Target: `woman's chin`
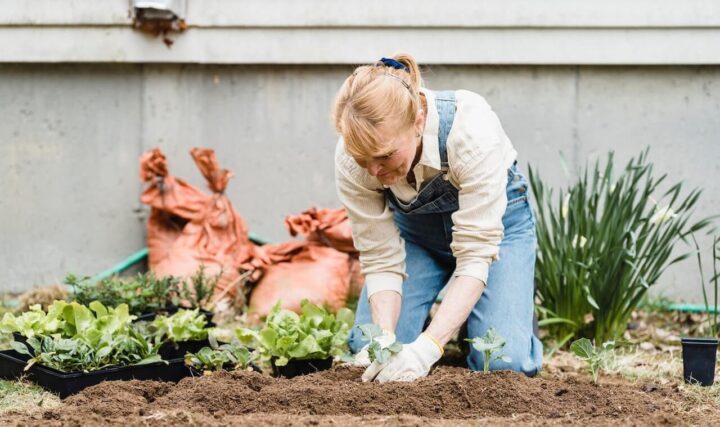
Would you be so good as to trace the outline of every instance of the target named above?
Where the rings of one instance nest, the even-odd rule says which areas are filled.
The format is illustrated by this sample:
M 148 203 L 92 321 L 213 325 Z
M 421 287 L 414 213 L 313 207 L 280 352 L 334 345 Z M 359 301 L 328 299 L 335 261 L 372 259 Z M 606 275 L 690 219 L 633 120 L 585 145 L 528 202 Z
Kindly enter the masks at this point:
M 377 177 L 381 184 L 386 185 L 392 185 L 398 182 L 400 176 L 396 175 L 389 175 L 387 176 L 379 176 Z

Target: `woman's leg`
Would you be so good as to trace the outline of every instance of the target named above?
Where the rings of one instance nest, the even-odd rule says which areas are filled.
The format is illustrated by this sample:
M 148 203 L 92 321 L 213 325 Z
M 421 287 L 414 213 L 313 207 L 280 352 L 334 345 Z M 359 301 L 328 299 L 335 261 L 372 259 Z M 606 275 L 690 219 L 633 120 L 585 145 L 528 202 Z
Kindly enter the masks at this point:
M 403 284 L 403 291 L 401 311 L 396 331 L 397 340 L 404 343 L 409 343 L 413 341 L 420 335 L 432 305 L 438 294 L 449 278 L 452 272 L 448 267 L 441 264 L 424 248 L 407 240 L 405 244 L 406 256 L 406 270 L 408 277 Z M 372 318 L 365 288 L 363 288 L 358 304 L 355 320 L 355 326 L 372 323 Z M 362 339 L 360 331 L 357 327 L 353 327 L 348 340 L 352 352 L 357 354 L 367 342 Z
M 472 338 L 485 335 L 486 331 L 492 327 L 507 341 L 501 354 L 510 356 L 512 361 L 508 363 L 498 360 L 491 361 L 490 370 L 510 369 L 531 376 L 540 371 L 542 364 L 542 344 L 533 332 L 534 269 L 536 254 L 536 244 L 535 223 L 532 211 L 527 201 L 527 186 L 522 176 L 518 174 L 519 178 L 514 179 L 509 186 L 508 197 L 509 201 L 507 210 L 503 218 L 506 233 L 500 245 L 499 260 L 491 265 L 486 288 L 480 300 L 474 308 L 468 320 L 468 337 Z M 471 347 L 468 363 L 472 370 L 483 370 L 484 354 Z

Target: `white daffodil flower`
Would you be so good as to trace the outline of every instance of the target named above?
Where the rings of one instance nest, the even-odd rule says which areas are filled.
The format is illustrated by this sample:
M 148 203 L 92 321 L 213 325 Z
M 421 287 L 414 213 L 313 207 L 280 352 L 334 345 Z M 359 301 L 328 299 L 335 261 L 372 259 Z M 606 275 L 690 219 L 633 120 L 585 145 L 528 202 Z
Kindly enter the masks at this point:
M 678 216 L 669 206 L 659 208 L 656 206 L 655 212 L 649 220 L 651 224 L 659 225 L 669 221 Z
M 561 209 L 561 217 L 562 219 L 566 219 L 568 215 L 569 209 L 570 194 L 568 193 L 564 197 Z
M 578 248 L 583 248 L 587 242 L 587 238 L 584 236 L 578 235 L 576 234 L 573 238 L 572 243 L 572 247 L 575 248 L 580 247 Z

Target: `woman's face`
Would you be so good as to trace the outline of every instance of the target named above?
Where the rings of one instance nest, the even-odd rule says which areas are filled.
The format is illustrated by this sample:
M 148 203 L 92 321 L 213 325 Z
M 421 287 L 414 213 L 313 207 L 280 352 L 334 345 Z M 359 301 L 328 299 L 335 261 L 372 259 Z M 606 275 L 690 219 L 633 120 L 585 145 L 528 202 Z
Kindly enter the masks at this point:
M 387 141 L 388 151 L 371 158 L 356 159 L 357 163 L 362 167 L 367 170 L 369 174 L 375 177 L 384 185 L 391 185 L 396 183 L 401 179 L 407 176 L 413 166 L 413 162 L 420 147 L 420 138 L 416 135 L 421 132 L 425 120 L 420 113 L 418 119 L 414 125 L 401 132 L 397 132 L 397 128 L 389 127 L 379 129 L 382 141 Z

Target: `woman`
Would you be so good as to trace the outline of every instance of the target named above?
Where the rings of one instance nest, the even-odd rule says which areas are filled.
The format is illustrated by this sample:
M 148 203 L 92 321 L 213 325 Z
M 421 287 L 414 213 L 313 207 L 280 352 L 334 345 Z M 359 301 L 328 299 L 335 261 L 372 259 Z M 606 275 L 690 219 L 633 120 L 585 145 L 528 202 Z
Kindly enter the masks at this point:
M 491 369 L 510 369 L 534 376 L 541 369 L 542 345 L 533 332 L 533 285 L 536 240 L 534 219 L 527 197 L 527 181 L 516 165 L 517 154 L 494 112 L 481 96 L 466 90 L 435 92 L 423 87 L 417 62 L 408 54 L 401 54 L 359 67 L 346 79 L 337 96 L 333 114 L 336 127 L 341 137 L 336 150 L 336 184 L 340 199 L 347 209 L 366 282 L 357 308 L 356 325 L 375 323 L 387 331 L 381 342 L 387 346 L 396 339 L 406 345 L 386 363 L 370 362 L 358 328 L 354 328 L 348 341 L 359 365 L 367 366 L 363 381 L 410 381 L 426 375 L 443 354 L 443 347 L 467 321 L 468 337 L 483 336 L 491 326 L 508 341 L 502 353 L 513 361 L 492 360 Z M 431 306 L 447 283 L 443 301 L 428 327 L 423 331 Z M 483 369 L 483 354 L 472 348 L 467 362 L 472 370 Z

